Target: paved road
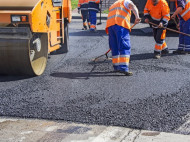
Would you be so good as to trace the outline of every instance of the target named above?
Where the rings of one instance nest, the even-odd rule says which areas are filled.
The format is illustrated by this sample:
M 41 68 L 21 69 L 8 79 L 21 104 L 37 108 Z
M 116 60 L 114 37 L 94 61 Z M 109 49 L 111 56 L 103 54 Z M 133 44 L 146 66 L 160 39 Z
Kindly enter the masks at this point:
M 143 24 L 139 25 L 131 32 L 132 52 L 130 67 L 135 76 L 127 77 L 121 74 L 112 72 L 112 66 L 111 61 L 102 59 L 96 63 L 92 63 L 92 59 L 102 54 L 108 50 L 108 38 L 104 31 L 105 21 L 98 28 L 98 33 L 92 33 L 80 30 L 82 26 L 81 20 L 74 20 L 70 26 L 70 53 L 63 55 L 50 55 L 47 68 L 44 74 L 39 77 L 30 78 L 21 76 L 17 77 L 9 76 L 0 76 L 0 116 L 9 116 L 27 118 L 38 118 L 51 119 L 55 120 L 59 119 L 71 122 L 78 122 L 82 123 L 121 126 L 131 128 L 187 134 L 190 134 L 189 112 L 190 108 L 190 93 L 189 84 L 190 80 L 189 76 L 190 60 L 190 55 L 171 55 L 165 56 L 159 60 L 153 59 L 154 42 L 149 29 Z M 169 33 L 166 41 L 170 49 L 174 49 L 177 47 L 178 39 L 177 35 Z

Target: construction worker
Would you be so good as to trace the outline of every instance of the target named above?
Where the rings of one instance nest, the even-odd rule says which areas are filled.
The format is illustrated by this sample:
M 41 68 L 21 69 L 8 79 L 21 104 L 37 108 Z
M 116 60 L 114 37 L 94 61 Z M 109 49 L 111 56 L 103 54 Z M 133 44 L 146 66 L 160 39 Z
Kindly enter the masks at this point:
M 81 13 L 83 22 L 83 26 L 82 30 L 87 30 L 87 24 L 90 29 L 89 15 L 88 6 L 88 0 L 79 0 L 78 3 L 78 11 L 79 15 L 81 10 Z
M 106 31 L 106 32 L 109 36 L 109 46 L 112 52 L 112 60 L 114 71 L 118 72 L 123 73 L 128 76 L 134 75 L 131 73 L 133 72 L 129 72 L 129 64 L 131 49 L 130 39 L 130 35 L 129 35 L 131 27 L 130 24 L 131 14 L 131 10 L 132 10 L 136 18 L 135 20 L 135 24 L 139 23 L 141 20 L 139 17 L 139 13 L 137 8 L 133 3 L 131 0 L 118 0 L 114 4 L 113 3 L 109 9 L 109 13 L 107 18 Z
M 155 45 L 154 54 L 156 59 L 159 59 L 161 56 L 161 54 L 168 54 L 169 52 L 167 45 L 165 41 L 166 35 L 166 29 L 162 28 L 167 26 L 170 19 L 170 10 L 167 2 L 165 1 L 167 0 L 147 0 L 147 2 L 145 6 L 144 11 L 145 22 L 147 23 L 151 22 L 158 25 L 158 26 L 151 25 L 151 26 L 153 29 L 153 33 L 156 44 Z
M 178 14 L 179 19 L 179 23 L 178 28 L 179 26 L 180 32 L 182 32 L 188 34 L 190 34 L 190 0 L 175 0 L 176 4 L 176 10 L 172 16 L 170 17 L 173 19 L 175 19 Z M 176 54 L 183 54 L 190 53 L 190 37 L 188 36 L 187 36 L 180 34 L 179 37 L 179 42 L 178 49 L 172 53 Z
M 91 0 L 87 1 L 89 2 L 89 9 L 88 7 L 89 11 L 89 18 L 91 26 L 90 24 L 90 30 L 91 32 L 95 32 L 96 30 L 97 15 L 96 15 L 99 10 L 99 5 L 101 2 L 101 0 Z

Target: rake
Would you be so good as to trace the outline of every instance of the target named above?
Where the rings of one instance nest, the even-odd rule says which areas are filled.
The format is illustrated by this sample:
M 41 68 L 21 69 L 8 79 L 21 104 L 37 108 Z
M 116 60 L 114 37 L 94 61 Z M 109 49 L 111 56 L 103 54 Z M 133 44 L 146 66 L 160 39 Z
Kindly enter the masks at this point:
M 176 30 L 164 27 L 163 26 L 164 29 L 177 33 L 187 36 L 190 36 L 190 34 L 187 34 Z M 154 23 L 150 22 L 148 23 L 158 27 L 158 25 Z
M 110 48 L 107 52 L 97 57 L 93 60 L 95 62 L 100 58 L 104 56 L 106 56 L 106 59 L 108 59 L 108 54 L 111 50 Z M 136 23 L 132 25 L 130 29 L 132 29 L 136 24 Z

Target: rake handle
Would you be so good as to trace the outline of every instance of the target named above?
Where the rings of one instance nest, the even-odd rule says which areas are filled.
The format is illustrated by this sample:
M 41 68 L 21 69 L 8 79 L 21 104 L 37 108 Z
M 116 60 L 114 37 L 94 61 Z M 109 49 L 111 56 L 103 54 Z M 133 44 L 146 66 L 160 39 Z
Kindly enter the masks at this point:
M 178 24 L 176 20 L 174 18 L 173 20 L 177 27 Z
M 163 26 L 164 29 L 174 32 L 187 36 L 189 36 L 190 38 L 190 35 L 176 30 L 164 27 Z M 154 23 L 150 22 L 148 23 L 158 27 L 158 25 Z
M 131 27 L 130 30 L 133 29 L 136 24 L 135 22 Z

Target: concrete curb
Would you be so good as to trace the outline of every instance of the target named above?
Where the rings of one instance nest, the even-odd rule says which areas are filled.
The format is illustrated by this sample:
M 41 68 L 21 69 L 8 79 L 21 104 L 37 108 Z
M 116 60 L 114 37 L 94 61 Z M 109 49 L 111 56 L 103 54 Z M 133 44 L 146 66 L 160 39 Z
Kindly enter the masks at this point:
M 22 119 L 10 118 L 0 117 L 0 127 L 1 125 L 0 140 L 1 142 L 14 141 L 21 141 L 25 142 L 30 141 L 30 142 L 43 141 L 51 141 L 74 142 L 190 142 L 190 135 L 183 135 L 170 133 L 141 130 L 128 128 L 111 126 L 92 125 L 73 123 L 69 123 L 62 121 L 39 120 L 35 119 Z

